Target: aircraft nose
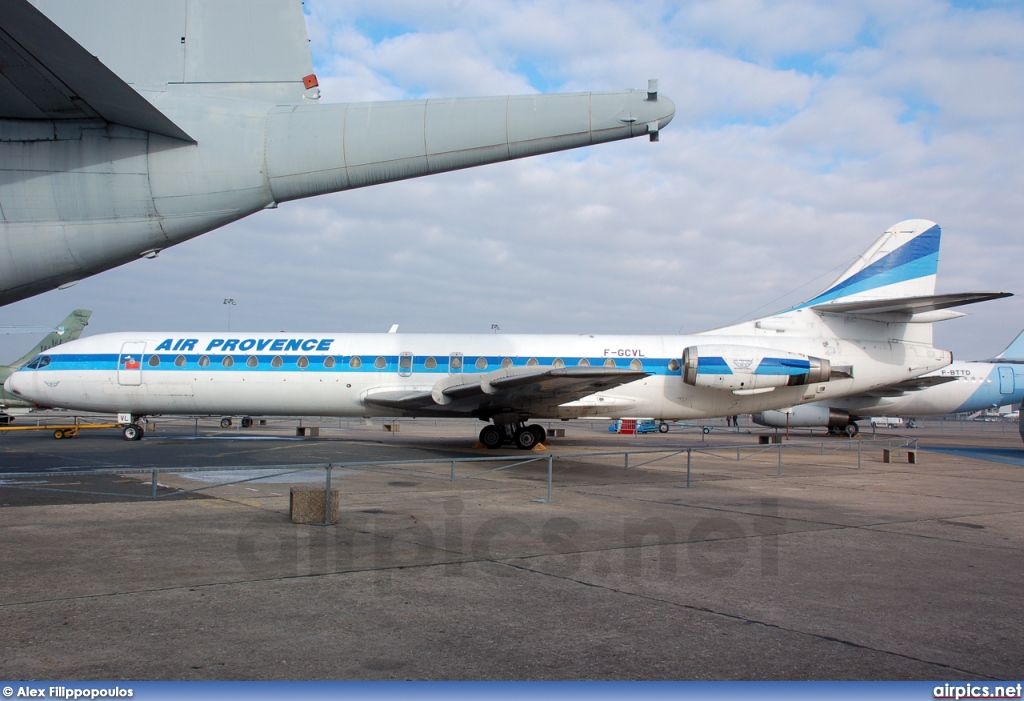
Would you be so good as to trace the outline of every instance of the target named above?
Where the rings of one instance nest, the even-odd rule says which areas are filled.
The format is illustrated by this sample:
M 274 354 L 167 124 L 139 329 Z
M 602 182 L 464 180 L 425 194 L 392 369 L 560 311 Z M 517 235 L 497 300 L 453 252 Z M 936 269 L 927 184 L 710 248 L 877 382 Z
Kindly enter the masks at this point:
M 6 380 L 3 385 L 3 390 L 8 393 L 16 396 L 21 394 L 14 388 L 14 374 L 11 374 Z

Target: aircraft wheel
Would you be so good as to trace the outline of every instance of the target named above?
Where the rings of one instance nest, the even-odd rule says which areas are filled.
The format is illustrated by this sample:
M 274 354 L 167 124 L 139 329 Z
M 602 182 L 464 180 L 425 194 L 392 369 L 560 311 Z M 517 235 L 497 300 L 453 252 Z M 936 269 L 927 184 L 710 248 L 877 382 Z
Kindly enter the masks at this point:
M 232 425 L 232 420 L 226 417 L 221 419 L 220 424 L 220 428 L 230 428 Z
M 128 441 L 135 441 L 141 439 L 142 430 L 137 424 L 131 424 L 124 427 L 122 433 L 124 439 Z
M 658 429 L 659 433 L 668 433 L 670 429 L 669 425 L 667 423 L 663 422 L 661 424 L 660 422 Z
M 529 427 L 525 427 L 516 432 L 514 439 L 516 447 L 522 450 L 529 450 L 535 447 L 538 443 L 536 435 L 531 431 Z
M 527 427 L 527 430 L 530 430 L 534 435 L 536 439 L 536 443 L 542 444 L 546 442 L 547 436 L 547 432 L 541 425 L 534 424 Z
M 706 426 L 705 425 L 702 429 L 703 434 L 707 435 L 708 434 L 710 433 L 710 427 Z
M 251 428 L 253 424 L 253 419 L 249 416 L 241 418 L 241 424 L 242 428 Z
M 856 436 L 859 432 L 859 425 L 855 422 L 851 422 L 845 426 L 844 431 L 847 437 L 852 438 Z
M 54 438 L 56 439 L 60 439 L 64 438 L 64 431 L 60 429 L 58 429 L 54 431 Z
M 486 425 L 481 431 L 479 435 L 480 442 L 488 449 L 496 449 L 500 447 L 504 441 L 503 433 L 496 425 Z

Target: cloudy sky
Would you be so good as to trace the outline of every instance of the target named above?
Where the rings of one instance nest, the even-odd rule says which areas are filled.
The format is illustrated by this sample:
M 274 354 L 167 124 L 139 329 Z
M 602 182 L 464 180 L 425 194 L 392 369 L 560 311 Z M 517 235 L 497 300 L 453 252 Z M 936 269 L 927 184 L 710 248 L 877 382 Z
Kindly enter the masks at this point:
M 502 332 L 672 333 L 701 330 L 779 310 L 821 290 L 888 227 L 906 218 L 932 218 L 944 231 L 938 291 L 1003 290 L 1024 294 L 1024 174 L 1024 8 L 1017 2 L 763 2 L 755 0 L 700 2 L 481 2 L 477 0 L 424 0 L 374 3 L 306 0 L 308 32 L 324 102 L 643 88 L 655 77 L 678 110 L 658 144 L 638 139 L 288 203 L 143 260 L 3 309 L 0 324 L 53 325 L 76 306 L 95 310 L 89 333 L 136 329 L 221 330 L 230 322 L 238 330 L 386 331 L 394 322 L 404 331 L 488 332 L 495 323 Z M 977 306 L 969 317 L 939 325 L 936 340 L 962 359 L 995 355 L 1024 325 L 1024 297 Z M 11 360 L 34 343 L 34 334 L 0 335 L 0 351 Z

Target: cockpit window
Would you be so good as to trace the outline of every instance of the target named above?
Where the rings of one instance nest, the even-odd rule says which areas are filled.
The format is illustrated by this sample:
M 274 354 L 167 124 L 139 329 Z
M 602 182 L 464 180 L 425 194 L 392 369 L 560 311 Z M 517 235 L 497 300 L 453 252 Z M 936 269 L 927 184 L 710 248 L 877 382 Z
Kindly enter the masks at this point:
M 49 365 L 51 361 L 51 356 L 42 355 L 37 357 L 28 363 L 25 367 L 31 369 L 41 369 Z

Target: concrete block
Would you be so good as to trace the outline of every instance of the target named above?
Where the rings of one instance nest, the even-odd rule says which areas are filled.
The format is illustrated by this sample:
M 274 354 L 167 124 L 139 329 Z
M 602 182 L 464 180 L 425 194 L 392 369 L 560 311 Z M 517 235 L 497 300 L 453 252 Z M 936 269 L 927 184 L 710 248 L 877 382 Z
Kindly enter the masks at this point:
M 561 428 L 547 428 L 547 437 L 551 438 L 554 437 L 565 437 L 565 429 Z
M 320 437 L 320 427 L 303 427 L 301 426 L 296 428 L 296 436 L 303 437 Z
M 290 493 L 290 504 L 289 513 L 292 522 L 298 524 L 325 524 L 325 489 L 314 487 L 292 487 Z M 338 523 L 339 490 L 331 488 L 330 523 Z

